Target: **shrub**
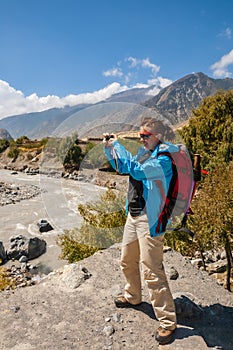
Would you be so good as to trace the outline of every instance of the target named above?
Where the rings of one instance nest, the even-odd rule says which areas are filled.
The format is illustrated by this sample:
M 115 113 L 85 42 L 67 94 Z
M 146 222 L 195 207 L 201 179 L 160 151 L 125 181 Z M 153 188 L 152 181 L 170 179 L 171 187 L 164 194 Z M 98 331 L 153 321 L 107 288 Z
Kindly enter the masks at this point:
M 106 248 L 117 242 L 121 242 L 126 217 L 123 198 L 112 190 L 108 189 L 103 195 L 101 195 L 99 200 L 92 204 L 88 203 L 84 205 L 79 205 L 78 209 L 84 221 L 79 230 L 75 229 L 66 232 L 59 236 L 58 243 L 62 250 L 61 258 L 66 259 L 70 262 L 78 261 L 91 255 L 100 249 Z
M 11 144 L 10 147 L 9 151 L 7 155 L 9 158 L 14 158 L 12 159 L 16 160 L 20 152 L 19 151 L 19 150 L 15 144 Z
M 10 143 L 8 140 L 2 139 L 0 141 L 0 153 L 1 153 L 7 149 L 9 147 Z
M 1 267 L 0 270 L 0 291 L 2 291 L 6 289 L 7 288 L 12 286 L 12 282 L 10 278 L 7 276 L 7 272 L 6 269 Z
M 82 244 L 77 241 L 77 239 L 76 235 L 74 231 L 66 231 L 66 232 L 58 237 L 58 245 L 62 248 L 62 252 L 60 256 L 61 259 L 66 259 L 70 263 L 76 262 L 88 257 L 92 255 L 97 251 L 98 251 L 98 248 L 87 246 L 89 245 Z

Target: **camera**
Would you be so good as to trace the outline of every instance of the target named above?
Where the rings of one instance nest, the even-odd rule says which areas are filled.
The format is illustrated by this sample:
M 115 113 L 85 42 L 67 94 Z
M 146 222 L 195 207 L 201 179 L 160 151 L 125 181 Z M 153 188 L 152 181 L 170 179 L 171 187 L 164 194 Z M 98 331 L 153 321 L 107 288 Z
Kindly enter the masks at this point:
M 105 141 L 109 141 L 111 139 L 109 138 L 114 138 L 114 135 L 113 135 L 109 134 L 111 135 L 106 135 L 105 137 Z

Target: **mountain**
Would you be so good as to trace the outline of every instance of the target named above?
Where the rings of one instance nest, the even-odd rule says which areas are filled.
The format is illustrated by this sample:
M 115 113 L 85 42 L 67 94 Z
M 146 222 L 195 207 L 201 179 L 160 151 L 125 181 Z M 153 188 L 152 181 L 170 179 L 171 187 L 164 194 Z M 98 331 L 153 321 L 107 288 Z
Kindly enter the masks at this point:
M 123 102 L 139 104 L 143 103 L 149 99 L 151 97 L 153 97 L 153 89 L 156 87 L 154 86 L 149 86 L 151 87 L 141 88 L 135 88 L 131 89 L 118 93 L 112 95 L 112 96 L 105 100 L 105 102 Z
M 5 129 L 4 128 L 0 128 L 0 140 L 7 140 L 9 141 L 13 139 L 9 132 Z
M 61 135 L 63 130 L 69 133 L 72 129 L 72 124 L 75 120 L 75 125 L 79 135 L 79 131 L 83 128 L 82 135 L 85 135 L 85 130 L 96 129 L 96 133 L 101 131 L 111 123 L 118 124 L 119 129 L 123 124 L 127 131 L 127 123 L 136 127 L 140 119 L 141 108 L 136 111 L 136 106 L 140 106 L 144 108 L 148 107 L 165 117 L 174 125 L 184 122 L 192 115 L 192 110 L 198 107 L 203 99 L 208 96 L 213 95 L 220 89 L 225 90 L 233 89 L 233 79 L 228 78 L 224 79 L 212 79 L 202 73 L 194 73 L 186 76 L 176 81 L 163 89 L 156 95 L 151 97 L 154 86 L 143 88 L 136 88 L 127 90 L 113 95 L 106 100 L 94 105 L 81 104 L 73 107 L 55 108 L 46 111 L 19 115 L 8 117 L 0 120 L 0 128 L 6 129 L 15 139 L 23 135 L 33 139 L 39 139 L 52 134 L 58 128 Z M 125 112 L 126 108 L 133 109 Z M 97 118 L 102 120 L 99 124 Z M 101 124 L 101 129 L 96 127 Z M 131 104 L 135 108 L 130 108 Z
M 197 108 L 200 104 L 202 100 L 208 96 L 213 95 L 219 90 L 229 90 L 233 89 L 233 79 L 228 78 L 224 79 L 213 79 L 209 77 L 202 73 L 195 73 L 186 76 L 174 82 L 174 83 L 163 89 L 155 96 L 144 103 L 146 107 L 152 108 L 156 107 L 162 114 L 169 119 L 172 124 L 177 124 L 181 122 L 186 121 L 192 114 L 192 110 Z
M 7 129 L 14 139 L 24 135 L 32 139 L 40 139 L 47 136 L 51 135 L 56 128 L 67 118 L 72 114 L 77 112 L 83 108 L 88 107 L 88 105 L 79 105 L 73 107 L 67 106 L 63 108 L 55 108 L 44 111 L 24 114 L 7 117 L 0 120 L 0 127 Z
M 40 139 L 47 136 L 52 135 L 52 134 L 62 122 L 81 110 L 93 106 L 86 104 L 80 104 L 72 107 L 68 106 L 61 108 L 53 108 L 45 111 L 29 113 L 7 117 L 0 120 L 0 127 L 7 129 L 11 133 L 14 138 L 17 138 L 24 135 L 32 139 Z M 135 104 L 139 104 L 144 102 L 152 96 L 149 92 L 154 88 L 152 86 L 148 88 L 136 88 L 115 94 L 100 103 L 122 102 L 126 102 Z

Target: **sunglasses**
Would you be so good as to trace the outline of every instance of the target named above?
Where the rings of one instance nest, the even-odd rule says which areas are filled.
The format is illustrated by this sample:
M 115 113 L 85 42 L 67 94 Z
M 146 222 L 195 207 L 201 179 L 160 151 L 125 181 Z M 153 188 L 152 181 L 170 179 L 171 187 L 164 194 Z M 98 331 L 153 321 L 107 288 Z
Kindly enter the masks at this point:
M 145 139 L 149 139 L 152 134 L 139 134 L 140 138 Z

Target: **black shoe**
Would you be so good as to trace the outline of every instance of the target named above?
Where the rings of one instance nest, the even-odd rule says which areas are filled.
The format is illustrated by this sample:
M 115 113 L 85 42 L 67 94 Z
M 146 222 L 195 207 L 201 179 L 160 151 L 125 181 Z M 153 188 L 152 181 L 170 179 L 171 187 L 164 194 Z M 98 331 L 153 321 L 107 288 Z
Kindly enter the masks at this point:
M 114 302 L 117 308 L 132 308 L 141 304 L 141 303 L 135 305 L 128 302 L 126 298 L 124 296 L 121 296 L 117 297 L 114 301 Z
M 155 334 L 155 339 L 160 343 L 158 344 L 164 345 L 172 341 L 173 339 L 174 334 L 176 330 L 177 329 L 171 330 L 169 330 L 164 328 L 160 326 L 157 330 Z

